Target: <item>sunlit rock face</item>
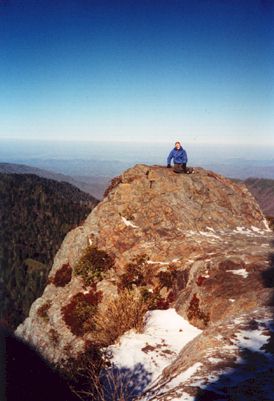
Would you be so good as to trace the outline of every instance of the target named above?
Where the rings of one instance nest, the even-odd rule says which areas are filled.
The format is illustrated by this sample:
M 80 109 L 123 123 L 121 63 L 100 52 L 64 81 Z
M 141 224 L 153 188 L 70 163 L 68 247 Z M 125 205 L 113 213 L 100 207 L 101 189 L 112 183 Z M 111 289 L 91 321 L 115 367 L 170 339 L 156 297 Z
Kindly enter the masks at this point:
M 119 299 L 124 290 L 140 295 L 149 310 L 173 308 L 188 322 L 203 332 L 183 348 L 170 365 L 156 381 L 147 388 L 144 399 L 160 400 L 190 399 L 202 389 L 211 371 L 214 378 L 225 368 L 240 360 L 239 344 L 244 336 L 265 335 L 263 344 L 267 344 L 272 328 L 270 328 L 273 279 L 269 272 L 271 268 L 272 236 L 260 208 L 246 188 L 210 171 L 197 168 L 194 174 L 176 174 L 170 169 L 158 166 L 137 165 L 113 180 L 104 198 L 91 213 L 83 224 L 68 234 L 55 258 L 47 286 L 42 297 L 36 300 L 32 306 L 29 317 L 17 328 L 17 334 L 34 344 L 52 362 L 60 366 L 67 358 L 75 358 L 82 354 L 94 340 L 94 318 L 98 312 L 107 310 L 109 299 L 114 298 Z M 249 330 L 252 334 L 244 334 Z

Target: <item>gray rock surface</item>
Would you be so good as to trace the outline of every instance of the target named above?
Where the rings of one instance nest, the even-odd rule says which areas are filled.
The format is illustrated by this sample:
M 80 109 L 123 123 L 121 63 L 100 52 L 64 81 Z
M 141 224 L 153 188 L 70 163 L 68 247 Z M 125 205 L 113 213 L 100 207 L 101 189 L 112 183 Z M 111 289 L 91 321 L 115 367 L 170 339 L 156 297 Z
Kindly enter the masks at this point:
M 245 186 L 237 184 L 213 172 L 197 168 L 194 174 L 175 174 L 172 170 L 157 166 L 137 165 L 112 181 L 105 197 L 91 213 L 83 224 L 68 234 L 55 258 L 48 284 L 41 298 L 37 299 L 32 306 L 29 317 L 17 328 L 17 334 L 38 347 L 51 362 L 61 365 L 66 358 L 76 357 L 85 352 L 87 341 L 93 341 L 93 331 L 85 329 L 88 320 L 82 320 L 77 330 L 64 317 L 64 312 L 78 299 L 90 299 L 100 292 L 96 306 L 102 309 L 111 296 L 117 296 L 122 287 L 132 281 L 131 288 L 141 292 L 145 290 L 157 295 L 154 308 L 175 306 L 177 311 L 194 325 L 204 330 L 202 334 L 184 348 L 176 360 L 151 387 L 144 397 L 148 400 L 166 400 L 185 399 L 182 394 L 190 397 L 200 392 L 197 382 L 202 383 L 213 371 L 216 378 L 224 366 L 232 366 L 239 353 L 236 340 L 231 340 L 238 332 L 247 330 L 252 320 L 269 337 L 271 329 L 267 322 L 271 321 L 272 315 L 271 304 L 273 296 L 272 284 L 265 279 L 271 266 L 272 234 L 258 205 Z M 96 249 L 98 262 L 109 266 L 92 283 L 85 281 L 85 277 L 78 274 L 80 260 L 88 249 Z M 197 366 L 197 375 L 192 379 L 171 381 L 192 366 Z M 56 285 L 58 274 L 61 270 L 72 269 L 72 275 L 61 285 Z M 233 346 L 229 352 L 225 352 L 227 344 Z

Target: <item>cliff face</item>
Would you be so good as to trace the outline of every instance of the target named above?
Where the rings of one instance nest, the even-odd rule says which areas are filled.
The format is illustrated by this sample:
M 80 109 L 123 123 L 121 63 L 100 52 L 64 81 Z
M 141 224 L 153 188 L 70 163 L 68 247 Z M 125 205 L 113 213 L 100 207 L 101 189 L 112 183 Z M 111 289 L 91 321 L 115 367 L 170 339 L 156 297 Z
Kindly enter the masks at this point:
M 177 175 L 165 167 L 137 165 L 112 181 L 105 197 L 91 213 L 83 224 L 68 234 L 55 258 L 47 286 L 41 298 L 37 299 L 31 308 L 29 317 L 16 329 L 18 334 L 37 346 L 48 359 L 59 366 L 67 360 L 83 354 L 91 344 L 96 343 L 106 346 L 114 342 L 118 335 L 130 328 L 139 326 L 137 321 L 146 310 L 175 308 L 180 315 L 190 323 L 204 332 L 186 346 L 148 391 L 145 399 L 175 400 L 184 393 L 190 396 L 199 390 L 196 377 L 196 388 L 192 382 L 186 386 L 183 379 L 173 380 L 193 366 L 204 368 L 201 380 L 214 368 L 215 376 L 227 364 L 235 362 L 235 353 L 223 358 L 221 364 L 216 362 L 235 330 L 247 330 L 251 318 L 258 323 L 252 325 L 258 327 L 259 322 L 270 320 L 271 316 L 272 284 L 268 279 L 271 234 L 261 210 L 246 188 L 210 171 L 198 169 L 191 175 Z M 118 327 L 118 320 L 125 324 L 116 336 L 111 334 L 111 318 Z M 271 329 L 265 324 L 265 335 L 269 337 Z M 205 363 L 209 353 L 211 349 L 212 363 Z M 129 314 L 136 319 L 128 319 Z

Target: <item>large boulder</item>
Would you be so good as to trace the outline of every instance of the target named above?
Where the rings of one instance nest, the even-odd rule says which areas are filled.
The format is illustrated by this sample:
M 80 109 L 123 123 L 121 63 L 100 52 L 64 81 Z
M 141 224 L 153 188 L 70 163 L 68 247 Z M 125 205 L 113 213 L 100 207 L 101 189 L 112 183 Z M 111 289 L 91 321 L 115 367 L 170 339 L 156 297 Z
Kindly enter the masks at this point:
M 175 307 L 180 315 L 204 332 L 194 340 L 196 345 L 186 346 L 176 360 L 147 394 L 147 399 L 175 400 L 167 387 L 164 391 L 164 384 L 185 370 L 206 358 L 208 350 L 215 346 L 221 350 L 224 345 L 224 340 L 218 342 L 214 340 L 218 332 L 225 332 L 226 328 L 238 324 L 236 318 L 242 316 L 270 316 L 272 312 L 265 306 L 271 303 L 272 289 L 263 278 L 269 268 L 269 258 L 271 234 L 260 208 L 244 185 L 237 184 L 222 176 L 200 168 L 195 169 L 195 174 L 175 174 L 172 170 L 157 166 L 137 165 L 113 180 L 104 198 L 91 213 L 83 224 L 68 234 L 55 258 L 47 286 L 41 298 L 37 299 L 32 306 L 29 316 L 17 330 L 17 334 L 33 344 L 53 363 L 61 366 L 67 359 L 79 357 L 96 339 L 96 315 L 108 310 L 110 299 L 125 301 L 124 290 L 140 297 L 149 309 L 161 309 Z M 182 395 L 186 387 L 177 393 Z

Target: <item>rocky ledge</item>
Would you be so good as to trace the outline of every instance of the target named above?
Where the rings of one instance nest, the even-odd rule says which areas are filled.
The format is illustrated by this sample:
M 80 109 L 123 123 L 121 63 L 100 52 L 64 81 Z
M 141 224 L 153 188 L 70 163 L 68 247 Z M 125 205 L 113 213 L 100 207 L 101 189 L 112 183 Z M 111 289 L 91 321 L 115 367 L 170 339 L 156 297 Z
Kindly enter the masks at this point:
M 79 357 L 95 344 L 106 347 L 112 344 L 128 329 L 142 327 L 138 320 L 149 310 L 174 308 L 187 321 L 203 331 L 177 353 L 156 380 L 148 385 L 142 399 L 155 400 L 230 399 L 273 399 L 269 398 L 237 398 L 235 394 L 231 398 L 225 389 L 230 379 L 231 387 L 248 391 L 250 381 L 255 392 L 254 378 L 256 374 L 264 387 L 269 389 L 271 385 L 267 378 L 273 378 L 273 310 L 273 236 L 259 207 L 245 186 L 237 184 L 222 176 L 200 168 L 195 169 L 195 174 L 176 174 L 169 169 L 157 166 L 137 165 L 113 180 L 104 198 L 91 213 L 83 224 L 68 234 L 55 258 L 48 283 L 42 296 L 32 305 L 29 317 L 17 328 L 17 334 L 36 346 L 54 364 L 61 366 L 69 359 Z M 257 369 L 247 369 L 249 360 L 262 362 Z M 150 353 L 149 347 L 143 352 Z M 231 374 L 240 370 L 240 374 Z

